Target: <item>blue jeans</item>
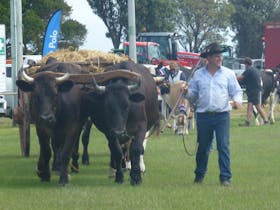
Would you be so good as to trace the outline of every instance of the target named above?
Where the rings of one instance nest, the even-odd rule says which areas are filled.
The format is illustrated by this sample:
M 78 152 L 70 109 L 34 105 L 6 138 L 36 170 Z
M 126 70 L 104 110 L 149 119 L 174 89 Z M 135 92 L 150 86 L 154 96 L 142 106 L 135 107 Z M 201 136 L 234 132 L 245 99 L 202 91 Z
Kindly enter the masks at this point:
M 217 144 L 218 156 L 218 160 L 220 172 L 220 181 L 230 180 L 231 176 L 230 161 L 229 140 L 230 118 L 230 112 L 222 112 L 220 113 L 197 113 L 196 118 L 197 116 L 197 140 L 199 144 L 198 149 L 196 155 L 196 166 L 195 173 L 197 177 L 202 178 L 204 177 L 207 170 L 208 159 L 209 157 L 209 152 L 214 132 L 215 132 Z

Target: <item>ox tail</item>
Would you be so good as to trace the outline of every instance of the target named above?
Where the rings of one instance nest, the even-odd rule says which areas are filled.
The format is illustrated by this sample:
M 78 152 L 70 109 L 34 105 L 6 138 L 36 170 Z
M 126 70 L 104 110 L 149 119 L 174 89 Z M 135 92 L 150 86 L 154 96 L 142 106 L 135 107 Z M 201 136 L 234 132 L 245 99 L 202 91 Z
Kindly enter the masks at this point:
M 149 131 L 148 133 L 149 133 L 147 137 L 146 138 L 150 137 L 151 136 L 155 133 L 157 137 L 158 135 L 159 137 L 160 131 L 160 118 L 159 118 Z

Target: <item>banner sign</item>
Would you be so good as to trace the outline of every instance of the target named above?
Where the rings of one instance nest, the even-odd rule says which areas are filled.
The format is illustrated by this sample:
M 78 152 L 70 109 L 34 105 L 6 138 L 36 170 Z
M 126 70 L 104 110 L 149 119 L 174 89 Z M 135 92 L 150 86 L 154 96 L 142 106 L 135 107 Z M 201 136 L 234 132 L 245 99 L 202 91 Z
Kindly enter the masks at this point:
M 57 10 L 52 16 L 49 20 L 49 22 L 46 28 L 45 36 L 44 39 L 43 50 L 42 55 L 44 56 L 48 54 L 50 52 L 56 51 L 57 50 L 59 35 L 60 27 L 60 23 L 62 11 L 61 10 Z
M 5 30 L 5 25 L 1 24 L 0 25 L 0 92 L 5 91 L 6 89 L 6 44 L 5 39 L 6 41 Z

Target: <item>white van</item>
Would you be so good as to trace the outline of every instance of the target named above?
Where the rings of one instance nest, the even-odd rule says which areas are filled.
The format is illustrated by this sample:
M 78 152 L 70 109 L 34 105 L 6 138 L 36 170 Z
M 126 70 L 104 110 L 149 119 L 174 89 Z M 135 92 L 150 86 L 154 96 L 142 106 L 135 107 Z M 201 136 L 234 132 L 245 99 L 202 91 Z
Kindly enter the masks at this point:
M 13 90 L 12 84 L 13 86 L 12 79 L 12 66 L 10 61 L 9 60 L 6 64 L 6 68 L 1 70 L 2 77 L 3 75 L 2 82 L 5 84 L 2 84 L 0 99 L 0 116 L 6 116 L 11 117 L 12 111 L 13 97 L 14 97 L 12 92 Z
M 0 116 L 11 117 L 12 117 L 12 111 L 15 98 L 16 96 L 17 98 L 17 93 L 13 91 L 12 67 L 11 61 L 11 60 L 6 59 L 6 69 L 0 69 L 1 82 L 0 97 Z M 24 55 L 23 58 L 23 65 L 24 67 L 28 67 L 30 63 L 34 62 L 36 63 L 42 59 L 42 55 Z

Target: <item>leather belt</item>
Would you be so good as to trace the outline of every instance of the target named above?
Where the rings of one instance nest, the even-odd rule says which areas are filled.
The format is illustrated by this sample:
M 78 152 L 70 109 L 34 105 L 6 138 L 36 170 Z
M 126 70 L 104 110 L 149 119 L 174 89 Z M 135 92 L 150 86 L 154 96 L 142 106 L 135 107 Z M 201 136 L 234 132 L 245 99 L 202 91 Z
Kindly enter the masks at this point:
M 224 111 L 226 112 L 209 112 L 211 111 L 207 112 L 197 113 L 199 115 L 215 116 L 227 113 L 229 112 Z

